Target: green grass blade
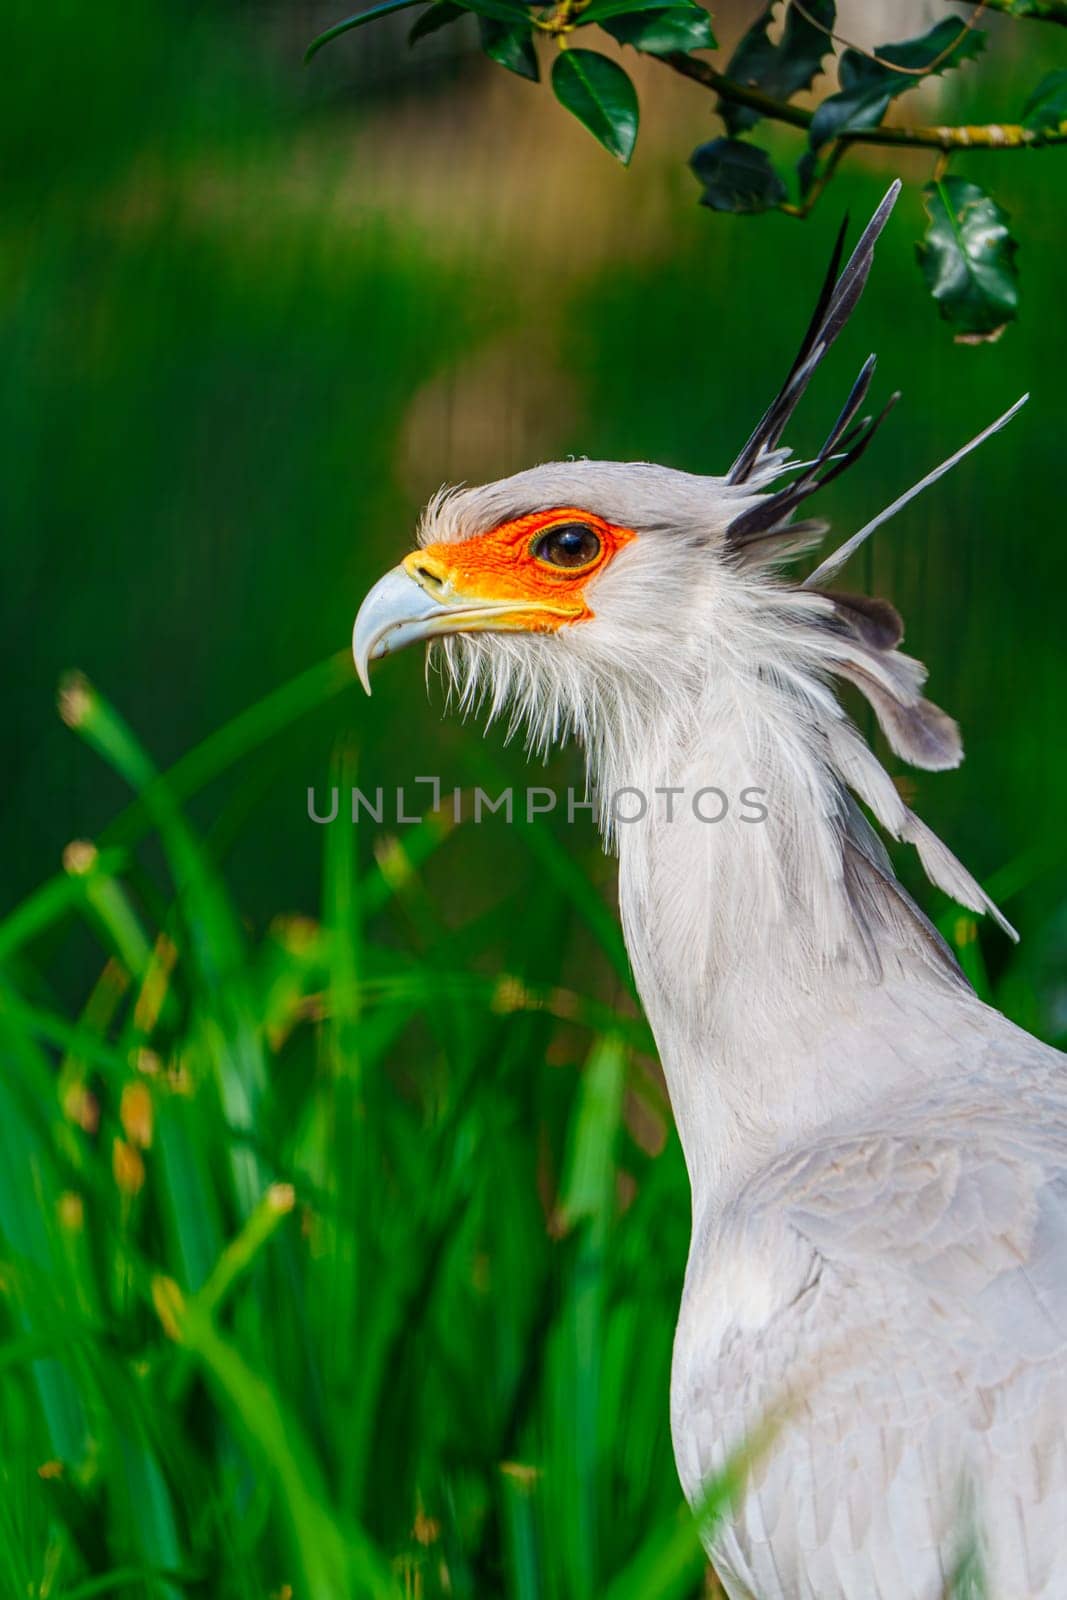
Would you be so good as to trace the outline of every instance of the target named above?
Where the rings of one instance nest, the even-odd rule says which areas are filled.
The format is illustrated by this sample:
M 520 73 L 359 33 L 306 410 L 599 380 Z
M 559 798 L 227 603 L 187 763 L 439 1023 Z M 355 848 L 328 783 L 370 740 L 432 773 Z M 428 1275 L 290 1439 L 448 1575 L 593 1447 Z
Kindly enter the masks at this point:
M 598 1043 L 587 1064 L 573 1126 L 567 1170 L 562 1184 L 561 1207 L 562 1221 L 569 1227 L 583 1220 L 593 1224 L 598 1239 L 602 1239 L 610 1223 L 614 1202 L 615 1147 L 621 1125 L 622 1106 L 626 1075 L 626 1052 L 618 1037 L 607 1036 Z
M 70 675 L 60 690 L 60 708 L 64 719 L 134 788 L 140 791 L 168 855 L 200 984 L 199 1044 L 215 1068 L 228 1121 L 233 1128 L 252 1131 L 256 1107 L 265 1082 L 265 1061 L 244 978 L 244 943 L 239 921 L 222 883 L 166 784 L 160 783 L 153 764 L 120 716 L 81 675 Z M 265 1184 L 255 1157 L 248 1148 L 234 1147 L 230 1156 L 241 1211 L 247 1215 Z
M 56 1596 L 56 1600 L 94 1600 L 131 1590 L 139 1590 L 143 1593 L 146 1587 L 151 1588 L 165 1582 L 179 1580 L 179 1574 L 147 1568 L 127 1566 L 63 1589 Z
M 399 1600 L 391 1573 L 362 1532 L 347 1524 L 343 1529 L 330 1513 L 326 1487 L 292 1417 L 285 1416 L 272 1389 L 252 1372 L 239 1353 L 218 1334 L 209 1318 L 192 1306 L 179 1309 L 172 1298 L 174 1287 L 160 1286 L 159 1297 L 170 1304 L 163 1317 L 173 1316 L 175 1332 L 183 1348 L 196 1356 L 220 1401 L 239 1428 L 253 1454 L 270 1473 L 276 1487 L 279 1505 L 288 1526 L 300 1578 L 299 1590 L 306 1600 L 355 1600 L 356 1596 L 379 1600 Z
M 683 1600 L 691 1592 L 707 1564 L 702 1541 L 708 1539 L 742 1493 L 752 1461 L 768 1447 L 776 1427 L 773 1421 L 759 1432 L 755 1440 L 738 1452 L 704 1490 L 699 1506 L 682 1509 L 669 1523 L 655 1532 L 607 1589 L 602 1600 L 644 1600 L 653 1595 L 659 1600 Z
M 356 682 L 350 651 L 336 653 L 274 691 L 218 729 L 162 773 L 101 834 L 100 844 L 133 846 L 156 826 L 155 785 L 164 791 L 170 803 L 180 805 L 246 756 Z
M 65 1278 L 50 1219 L 55 1217 L 59 1191 L 47 1149 L 39 1133 L 29 1122 L 8 1078 L 18 1075 L 31 1085 L 47 1079 L 48 1067 L 31 1041 L 0 1013 L 0 1055 L 7 1067 L 0 1075 L 0 1233 L 9 1256 L 24 1259 L 40 1272 L 53 1277 L 57 1290 Z M 68 1463 L 81 1463 L 89 1445 L 87 1420 L 69 1368 L 60 1360 L 43 1358 L 34 1363 L 33 1374 L 51 1442 L 49 1453 Z M 24 1296 L 15 1311 L 26 1333 L 47 1332 L 47 1325 L 32 1297 Z M 51 1309 L 47 1304 L 39 1309 L 48 1318 Z
M 122 1430 L 118 1441 L 126 1494 L 128 1498 L 129 1524 L 135 1531 L 137 1545 L 148 1569 L 155 1573 L 177 1571 L 181 1565 L 181 1551 L 171 1496 L 156 1456 L 145 1440 Z M 146 1593 L 154 1600 L 182 1600 L 182 1592 L 172 1581 L 154 1575 L 145 1582 Z
M 83 907 L 86 903 L 86 887 L 82 878 L 65 872 L 55 876 L 33 892 L 0 922 L 0 962 L 6 960 L 21 947 L 30 942 L 72 911 Z M 126 864 L 125 851 L 113 849 L 97 854 L 97 870 L 106 875 L 114 875 Z

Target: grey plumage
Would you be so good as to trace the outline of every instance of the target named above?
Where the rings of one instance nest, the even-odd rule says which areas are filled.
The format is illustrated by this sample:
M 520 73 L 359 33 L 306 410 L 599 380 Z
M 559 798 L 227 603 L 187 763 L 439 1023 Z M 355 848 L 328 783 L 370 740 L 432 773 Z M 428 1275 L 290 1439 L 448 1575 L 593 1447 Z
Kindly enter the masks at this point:
M 797 505 L 870 442 L 872 424 L 859 418 L 875 369 L 867 362 L 821 452 L 799 467 L 779 443 L 797 402 L 863 290 L 894 186 L 843 269 L 840 238 L 811 323 L 784 385 L 725 477 L 702 477 L 642 463 L 561 461 L 434 497 L 419 528 L 422 550 L 376 585 L 355 622 L 357 667 L 403 643 L 433 638 L 447 688 L 463 713 L 482 705 L 538 749 L 573 735 L 584 748 L 606 842 L 619 853 L 619 907 L 633 972 L 657 1040 L 693 1189 L 693 1234 L 672 1368 L 671 1418 L 679 1473 L 690 1498 L 772 1419 L 743 1497 L 709 1543 L 730 1600 L 942 1600 L 967 1541 L 977 1543 L 993 1600 L 1055 1600 L 1067 1590 L 1067 1088 L 1063 1059 L 978 1001 L 950 949 L 897 880 L 875 829 L 914 845 L 928 877 L 963 905 L 1008 925 L 977 882 L 909 806 L 836 697 L 836 679 L 858 686 L 896 753 L 928 771 L 957 765 L 963 751 L 956 723 L 923 696 L 925 667 L 900 649 L 903 625 L 888 602 L 825 589 L 849 552 L 977 442 L 928 475 L 796 585 L 780 569 L 822 534 L 822 524 L 792 522 Z M 610 797 L 624 787 L 692 795 L 711 784 L 735 794 L 754 784 L 767 797 L 764 821 L 709 827 L 684 806 L 669 824 L 653 807 L 627 826 L 614 817 Z M 525 517 L 595 518 L 624 531 L 617 549 L 587 578 L 539 572 Z M 580 595 L 582 609 L 552 610 L 558 596 Z M 481 539 L 492 557 L 476 568 Z

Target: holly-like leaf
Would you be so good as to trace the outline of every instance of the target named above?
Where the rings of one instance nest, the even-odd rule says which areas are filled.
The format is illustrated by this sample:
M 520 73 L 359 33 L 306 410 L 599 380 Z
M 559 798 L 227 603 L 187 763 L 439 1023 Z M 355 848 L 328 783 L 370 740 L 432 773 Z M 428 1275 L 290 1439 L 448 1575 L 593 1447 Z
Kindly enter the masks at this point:
M 478 21 L 482 48 L 490 58 L 519 76 L 537 82 L 540 77 L 539 65 L 530 25 L 507 24 L 482 16 Z
M 697 148 L 690 159 L 690 168 L 704 187 L 701 203 L 715 210 L 739 213 L 755 213 L 774 208 L 788 196 L 785 185 L 764 149 L 743 141 L 727 138 L 719 138 Z
M 316 37 L 305 51 L 304 62 L 308 64 L 321 48 L 343 34 L 386 16 L 422 3 L 422 0 L 381 0 L 381 2 L 334 25 Z M 529 11 L 519 0 L 464 0 L 462 9 L 506 23 L 529 24 Z M 417 21 L 409 38 L 409 42 L 456 18 L 452 17 L 430 21 L 426 12 Z M 437 8 L 431 5 L 430 12 Z
M 419 0 L 382 0 L 382 3 L 373 6 L 364 11 L 344 19 L 314 38 L 305 51 L 304 64 L 308 64 L 321 48 L 345 33 L 396 12 L 406 9 L 421 2 Z
M 878 126 L 893 99 L 915 86 L 927 76 L 939 75 L 976 57 L 984 47 L 986 34 L 962 25 L 957 19 L 945 18 L 924 35 L 909 40 L 876 46 L 873 57 L 851 49 L 842 54 L 839 65 L 840 92 L 825 98 L 816 110 L 808 133 L 813 150 L 844 132 Z
M 552 86 L 558 100 L 623 164 L 629 163 L 637 137 L 639 113 L 636 91 L 626 72 L 609 58 L 591 50 L 571 48 L 560 52 L 552 68 Z
M 1024 108 L 1023 122 L 1025 127 L 1036 131 L 1057 128 L 1067 119 L 1067 70 L 1058 70 L 1048 74 L 1029 97 Z
M 663 55 L 700 49 L 715 49 L 717 44 L 708 14 L 702 7 L 688 4 L 676 5 L 664 9 L 626 14 L 604 19 L 600 25 L 621 44 L 628 44 L 641 51 L 655 55 Z
M 942 316 L 958 328 L 957 338 L 970 342 L 997 337 L 1006 323 L 1016 318 L 1018 300 L 1017 269 L 1014 258 L 1017 243 L 1010 234 L 1007 215 L 979 185 L 954 175 L 927 184 L 923 196 L 930 222 L 923 240 L 917 247 L 919 261 L 930 292 L 938 304 Z
M 775 5 L 769 4 L 744 35 L 725 70 L 731 80 L 759 89 L 777 99 L 784 100 L 809 87 L 820 70 L 823 59 L 833 50 L 832 32 L 836 14 L 835 0 L 808 0 L 803 9 L 808 15 L 789 5 L 780 41 L 773 43 L 768 35 Z M 718 110 L 730 132 L 735 134 L 752 127 L 759 121 L 759 112 L 727 101 L 719 101 Z
M 464 7 L 454 3 L 454 0 L 433 0 L 416 20 L 408 34 L 408 45 L 413 45 L 420 39 L 433 33 L 444 27 L 457 21 L 467 13 Z
M 509 24 L 522 26 L 529 25 L 529 9 L 517 0 L 462 0 L 464 8 L 479 16 Z
M 695 11 L 701 9 L 694 0 L 591 0 L 591 3 L 582 9 L 577 19 L 582 25 L 626 14 L 666 10 L 684 6 Z

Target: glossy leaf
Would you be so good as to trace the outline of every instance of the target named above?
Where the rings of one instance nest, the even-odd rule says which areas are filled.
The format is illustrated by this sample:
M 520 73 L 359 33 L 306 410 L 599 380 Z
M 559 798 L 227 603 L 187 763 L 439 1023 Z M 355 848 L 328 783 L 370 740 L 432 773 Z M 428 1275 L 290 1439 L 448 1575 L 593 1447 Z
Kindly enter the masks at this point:
M 629 14 L 669 10 L 683 6 L 694 11 L 702 10 L 694 0 L 591 0 L 590 4 L 582 10 L 579 21 L 583 24 L 601 22 L 605 19 Z
M 479 16 L 514 25 L 529 26 L 529 10 L 517 0 L 464 0 L 464 7 Z
M 878 60 L 850 49 L 843 53 L 839 66 L 840 91 L 826 98 L 817 108 L 808 134 L 814 150 L 845 131 L 875 127 L 880 123 L 892 100 L 923 81 L 920 69 L 927 75 L 939 75 L 976 57 L 985 46 L 985 33 L 964 27 L 955 19 L 945 18 L 925 35 L 898 43 L 879 45 L 874 50 Z
M 322 47 L 344 34 L 368 23 L 418 4 L 421 0 L 382 0 L 382 3 L 342 20 L 313 39 L 305 51 L 304 61 L 307 65 Z
M 552 85 L 557 98 L 609 151 L 625 164 L 629 162 L 636 142 L 639 114 L 636 92 L 627 74 L 614 62 L 599 53 L 584 49 L 567 49 L 557 57 L 552 70 Z
M 1023 122 L 1026 127 L 1033 130 L 1042 130 L 1059 127 L 1067 118 L 1067 69 L 1049 73 L 1041 82 L 1029 97 L 1024 108 Z
M 1010 233 L 1006 213 L 976 184 L 960 177 L 949 176 L 927 185 L 923 194 L 929 218 L 928 230 L 918 248 L 919 259 L 929 290 L 938 304 L 942 317 L 955 325 L 962 340 L 990 339 L 998 335 L 1006 323 L 1016 318 L 1018 301 L 1017 270 L 1014 259 L 1016 244 Z
M 807 17 L 793 6 L 789 6 L 780 40 L 772 42 L 769 32 L 775 7 L 769 4 L 744 35 L 727 67 L 727 76 L 744 85 L 757 88 L 778 99 L 787 101 L 795 94 L 809 87 L 820 70 L 823 59 L 834 49 L 829 30 L 833 29 L 836 13 L 835 0 L 809 0 L 805 7 Z M 718 109 L 729 131 L 736 134 L 754 126 L 761 118 L 756 110 L 721 100 Z
M 786 198 L 786 188 L 764 149 L 736 139 L 719 138 L 697 148 L 690 159 L 690 167 L 704 187 L 701 203 L 715 210 L 740 213 L 757 213 L 773 208 Z
M 517 75 L 535 82 L 541 77 L 530 25 L 507 24 L 483 16 L 479 20 L 479 26 L 482 48 L 490 58 Z
M 413 24 L 408 36 L 408 45 L 413 45 L 419 40 L 457 21 L 467 14 L 465 7 L 456 4 L 451 0 L 434 0 L 419 16 Z
M 662 55 L 699 49 L 714 49 L 717 43 L 711 27 L 710 16 L 702 8 L 689 5 L 676 5 L 666 9 L 621 15 L 602 21 L 603 28 L 621 44 L 627 44 L 646 53 Z

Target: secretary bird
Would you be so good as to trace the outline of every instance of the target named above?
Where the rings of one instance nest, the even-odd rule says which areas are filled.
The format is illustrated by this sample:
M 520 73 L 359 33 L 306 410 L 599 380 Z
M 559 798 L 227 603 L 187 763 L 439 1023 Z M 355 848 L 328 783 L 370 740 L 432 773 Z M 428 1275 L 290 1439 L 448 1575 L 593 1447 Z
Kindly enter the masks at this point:
M 955 722 L 921 695 L 925 669 L 900 650 L 901 618 L 887 601 L 827 590 L 826 583 L 871 530 L 1014 414 L 1014 409 L 856 534 L 798 585 L 781 576 L 783 563 L 817 544 L 826 525 L 793 517 L 797 506 L 861 456 L 883 417 L 860 417 L 875 365 L 868 359 L 817 458 L 797 464 L 779 441 L 809 380 L 857 303 L 899 184 L 892 187 L 842 270 L 842 236 L 799 353 L 782 388 L 725 477 L 696 476 L 646 463 L 558 462 L 434 496 L 422 518 L 418 548 L 369 592 L 356 621 L 352 646 L 364 687 L 370 661 L 418 640 L 438 641 L 443 671 L 462 710 L 484 701 L 541 749 L 571 733 L 583 744 L 605 838 L 618 850 L 621 918 L 634 974 L 657 1041 L 691 1181 L 694 1224 L 672 1366 L 671 1423 L 679 1474 L 690 1501 L 762 1427 L 743 1496 L 709 1537 L 710 1556 L 732 1600 L 935 1600 L 954 1591 L 967 1549 L 978 1551 L 991 1600 L 1067 1596 L 1067 1089 L 1062 1058 L 979 1000 L 932 924 L 901 886 L 860 801 L 885 833 L 913 844 L 931 881 L 1013 933 L 974 879 L 910 809 L 836 698 L 832 680 L 846 679 L 868 699 L 893 752 L 921 769 L 954 768 L 963 755 Z M 620 792 L 732 795 L 762 789 L 762 810 L 707 825 L 717 801 L 620 814 Z

